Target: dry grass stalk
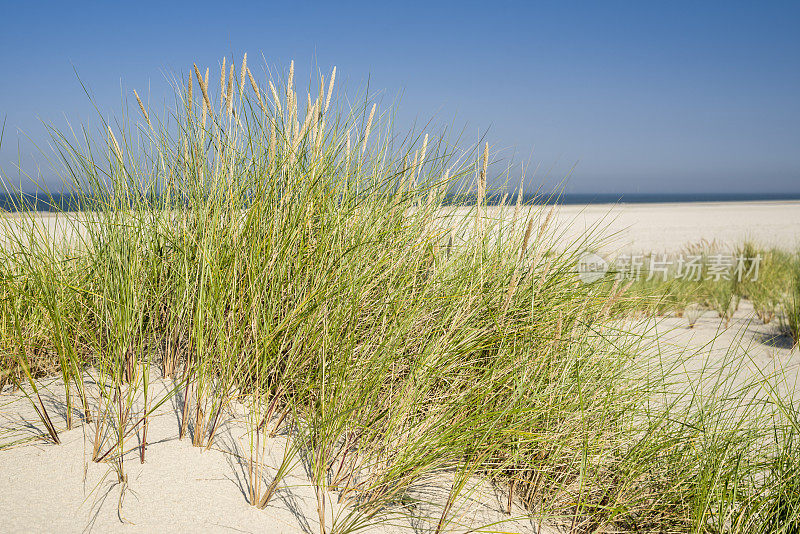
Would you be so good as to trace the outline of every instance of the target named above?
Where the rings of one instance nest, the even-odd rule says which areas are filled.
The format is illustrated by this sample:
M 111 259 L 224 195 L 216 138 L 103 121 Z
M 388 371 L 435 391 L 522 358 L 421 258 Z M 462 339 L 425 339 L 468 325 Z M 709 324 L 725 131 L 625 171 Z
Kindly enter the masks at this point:
M 207 109 L 211 109 L 211 105 L 210 100 L 208 94 L 207 87 L 208 69 L 206 72 L 206 81 L 205 83 L 196 64 L 195 63 L 194 69 L 203 97 L 203 115 L 205 116 Z
M 189 161 L 189 157 L 188 142 L 185 137 L 183 140 L 183 157 L 184 165 L 182 165 L 182 172 L 184 180 L 186 180 L 187 176 Z
M 539 229 L 539 237 L 541 238 L 544 234 L 550 223 L 554 214 L 555 208 L 555 203 L 549 211 L 546 217 L 544 222 L 542 224 Z
M 320 74 L 320 79 L 318 95 L 317 100 L 318 105 L 317 108 L 317 114 L 316 121 L 317 123 L 321 121 L 323 113 L 322 109 L 324 104 L 323 104 L 325 96 L 324 89 L 324 76 Z
M 483 153 L 483 161 L 478 178 L 477 189 L 475 226 L 476 232 L 480 233 L 483 225 L 483 206 L 486 194 L 486 175 L 488 164 L 488 141 L 485 145 Z
M 530 216 L 526 229 L 521 250 L 520 249 L 519 262 L 521 263 L 527 250 L 527 246 L 529 242 L 530 238 L 532 234 L 532 230 L 534 223 L 534 219 Z
M 562 332 L 563 328 L 563 311 L 559 309 L 556 325 L 556 329 L 552 340 L 551 347 L 551 352 L 557 352 L 561 341 Z
M 206 97 L 204 101 L 202 115 L 202 126 L 205 127 L 206 122 L 206 118 L 208 114 L 212 109 L 210 104 L 210 100 L 207 98 L 208 89 L 209 85 L 209 76 L 210 70 L 207 66 L 205 73 L 204 80 L 202 86 L 204 90 Z
M 193 107 L 193 79 L 191 70 L 190 70 L 188 82 L 187 93 L 187 101 L 188 115 L 191 115 Z
M 294 119 L 295 123 L 297 120 L 297 99 L 294 93 L 293 87 L 294 69 L 293 59 L 290 63 L 290 67 L 286 91 L 286 106 L 290 123 Z M 296 137 L 297 129 L 293 130 L 294 137 Z
M 346 167 L 349 168 L 351 159 L 351 132 L 349 128 L 346 133 L 346 146 L 345 150 L 346 158 Z
M 143 103 L 136 90 L 134 89 L 133 91 L 139 105 L 142 114 L 151 130 L 152 130 L 152 124 L 151 124 L 149 116 L 143 104 Z
M 608 317 L 613 306 L 628 290 L 634 282 L 634 279 L 629 280 L 623 287 L 618 290 L 619 280 L 615 279 L 606 301 L 601 311 L 600 316 L 604 318 Z
M 226 94 L 226 80 L 227 68 L 226 59 L 224 56 L 223 59 L 220 75 L 220 111 L 224 105 Z
M 276 110 L 276 116 L 283 116 L 283 112 L 281 104 L 276 89 L 273 84 L 271 80 L 268 80 L 268 84 L 275 104 Z
M 488 164 L 488 154 L 489 150 L 488 143 L 487 141 L 484 148 L 482 160 L 482 168 L 481 177 L 482 185 L 485 195 Z
M 315 114 L 316 104 L 314 104 L 306 115 L 302 126 L 299 131 L 296 135 L 293 140 L 292 149 L 293 154 L 294 152 L 303 138 L 304 138 L 308 131 L 309 126 L 312 122 L 311 120 Z
M 249 79 L 252 88 L 258 100 L 261 110 L 266 113 L 266 108 L 259 89 L 257 84 L 249 68 L 247 70 L 247 75 Z
M 603 318 L 607 318 L 611 307 L 615 299 L 616 294 L 619 282 L 619 280 L 615 279 L 610 290 L 609 295 L 606 300 L 600 314 Z
M 521 175 L 520 184 L 518 190 L 517 200 L 515 206 L 513 218 L 511 223 L 512 227 L 511 234 L 513 235 L 515 233 L 516 225 L 521 210 L 524 187 L 524 166 Z
M 336 73 L 336 66 L 334 66 L 332 71 L 331 78 L 329 82 L 327 95 L 324 106 L 323 110 L 323 114 L 327 113 L 331 99 Z
M 294 64 L 294 61 L 291 59 L 289 74 L 287 82 L 287 102 L 290 102 L 292 100 L 293 92 Z
M 376 109 L 376 104 L 373 104 L 367 123 L 365 130 L 364 138 L 362 143 L 361 156 L 363 156 L 366 150 L 368 140 L 374 116 Z
M 245 52 L 243 56 L 239 84 L 239 92 L 240 100 L 243 95 L 245 85 L 245 77 L 248 72 L 247 65 L 247 53 Z
M 516 291 L 519 280 L 519 265 L 523 260 L 532 231 L 534 219 L 530 217 L 528 223 L 520 252 L 518 261 L 512 276 L 504 303 L 503 308 L 503 315 L 505 315 Z
M 234 70 L 234 66 L 233 61 L 230 66 L 227 85 L 226 106 L 226 114 L 229 120 L 232 114 L 233 98 L 233 84 Z
M 269 143 L 269 151 L 268 155 L 271 166 L 275 162 L 276 152 L 277 137 L 276 124 L 276 119 L 272 118 L 270 121 L 271 125 Z
M 439 194 L 440 198 L 444 199 L 446 195 L 449 185 L 449 180 L 451 169 L 447 168 L 442 176 L 441 181 L 439 188 Z
M 108 126 L 108 131 L 112 144 L 115 155 L 121 165 L 123 159 L 123 152 L 118 143 L 110 126 Z
M 314 150 L 314 154 L 318 156 L 321 145 L 325 124 L 324 120 L 322 121 L 315 121 L 314 124 L 313 134 Z
M 417 181 L 421 175 L 421 170 L 425 160 L 428 142 L 428 134 L 425 134 L 420 157 L 419 162 L 419 166 L 417 169 Z
M 411 166 L 407 184 L 406 185 L 408 191 L 411 192 L 415 189 L 416 185 L 416 171 L 418 164 L 418 159 L 419 155 L 418 151 L 415 151 L 412 166 Z

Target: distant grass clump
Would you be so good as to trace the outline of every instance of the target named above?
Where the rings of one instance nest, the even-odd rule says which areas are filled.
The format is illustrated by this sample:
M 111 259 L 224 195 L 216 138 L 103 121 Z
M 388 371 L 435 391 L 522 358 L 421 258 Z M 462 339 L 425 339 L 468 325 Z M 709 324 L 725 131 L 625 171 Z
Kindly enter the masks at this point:
M 547 209 L 515 207 L 511 228 L 485 216 L 489 151 L 457 153 L 441 136 L 395 136 L 389 116 L 365 95 L 347 108 L 334 92 L 335 72 L 298 98 L 292 65 L 285 79 L 264 79 L 246 66 L 246 55 L 238 69 L 223 60 L 218 92 L 209 85 L 209 71 L 194 66 L 186 83 L 177 83 L 175 112 L 160 118 L 135 94 L 142 120 L 102 124 L 100 130 L 75 139 L 52 130 L 66 188 L 82 202 L 81 210 L 58 216 L 55 230 L 29 212 L 3 218 L 0 341 L 3 379 L 28 394 L 47 434 L 57 444 L 60 431 L 37 396 L 36 375 L 57 372 L 65 385 L 68 429 L 80 418 L 93 436 L 93 460 L 110 463 L 125 482 L 124 453 L 137 442 L 144 462 L 148 416 L 164 399 L 150 393 L 154 372 L 174 380 L 172 393 L 183 398 L 180 437 L 191 435 L 194 446 L 210 448 L 225 410 L 236 400 L 246 405 L 251 447 L 247 500 L 259 509 L 269 506 L 293 453 L 306 460 L 322 525 L 331 524 L 323 490 L 334 490 L 353 507 L 351 516 L 335 518 L 332 530 L 344 532 L 403 507 L 409 489 L 431 475 L 453 474 L 452 490 L 432 523 L 443 532 L 467 477 L 483 476 L 530 514 L 581 531 L 751 531 L 767 525 L 788 532 L 798 527 L 797 409 L 784 398 L 739 406 L 751 416 L 743 421 L 726 402 L 732 386 L 721 370 L 714 395 L 667 394 L 666 369 L 652 365 L 636 337 L 611 319 L 628 305 L 628 284 L 579 284 L 575 275 L 577 253 L 554 249 Z M 295 447 L 277 473 L 263 467 L 260 446 L 281 428 L 291 436 Z M 87 376 L 99 385 L 99 402 L 93 402 Z
M 782 332 L 791 337 L 796 346 L 800 341 L 800 253 L 794 257 L 794 261 L 790 265 L 790 279 L 787 290 L 781 296 L 780 301 L 779 326 Z
M 645 268 L 637 279 L 631 282 L 625 310 L 636 309 L 646 314 L 659 315 L 674 313 L 680 316 L 690 313 L 692 317 L 689 321 L 690 326 L 694 324 L 698 311 L 704 309 L 713 311 L 728 324 L 744 298 L 752 303 L 756 315 L 765 325 L 775 321 L 780 331 L 791 336 L 797 344 L 796 327 L 792 328 L 797 312 L 796 304 L 797 270 L 800 265 L 800 256 L 778 249 L 765 249 L 748 242 L 727 251 L 715 243 L 702 242 L 685 247 L 683 258 L 694 256 L 699 258 L 700 276 L 681 276 L 676 265 L 681 260 L 671 257 L 672 267 L 665 278 L 659 273 L 653 277 Z M 714 276 L 708 274 L 714 258 L 721 254 L 735 262 L 728 266 L 724 276 Z M 645 266 L 649 265 L 650 256 L 643 256 Z

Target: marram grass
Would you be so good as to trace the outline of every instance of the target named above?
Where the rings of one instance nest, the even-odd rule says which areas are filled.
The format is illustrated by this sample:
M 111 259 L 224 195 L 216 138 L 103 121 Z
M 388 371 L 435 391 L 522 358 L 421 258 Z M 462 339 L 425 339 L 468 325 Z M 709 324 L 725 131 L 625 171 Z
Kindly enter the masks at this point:
M 75 409 L 94 437 L 93 460 L 110 463 L 125 482 L 124 452 L 137 442 L 144 462 L 148 414 L 167 398 L 149 398 L 148 385 L 156 373 L 174 379 L 172 394 L 183 398 L 180 435 L 199 447 L 211 447 L 222 415 L 235 400 L 247 406 L 251 447 L 248 501 L 267 508 L 291 462 L 304 457 L 317 495 L 321 525 L 330 511 L 322 489 L 335 490 L 354 511 L 332 527 L 343 533 L 401 510 L 408 488 L 434 474 L 453 474 L 452 491 L 431 524 L 446 531 L 455 502 L 469 477 L 484 477 L 533 517 L 581 531 L 797 532 L 800 478 L 798 413 L 790 398 L 742 394 L 732 408 L 730 366 L 720 370 L 709 395 L 669 387 L 669 374 L 614 317 L 624 313 L 626 287 L 577 283 L 574 273 L 576 251 L 555 249 L 548 210 L 515 208 L 511 227 L 486 217 L 488 147 L 460 154 L 440 136 L 396 136 L 388 112 L 364 96 L 359 106 L 345 107 L 334 88 L 335 70 L 304 98 L 297 95 L 293 62 L 286 79 L 264 80 L 242 61 L 239 73 L 223 59 L 218 92 L 196 64 L 177 90 L 175 111 L 161 116 L 135 95 L 141 118 L 103 123 L 101 135 L 73 139 L 53 128 L 56 159 L 67 189 L 81 199 L 82 208 L 58 218 L 64 229 L 54 237 L 30 212 L 6 218 L 0 285 L 2 298 L 0 379 L 25 391 L 38 411 L 42 430 L 57 444 L 59 432 L 36 394 L 36 375 L 58 372 L 64 381 L 69 414 Z M 276 474 L 262 472 L 260 443 L 282 430 L 293 442 Z M 102 403 L 88 403 L 85 376 L 100 384 Z M 131 405 L 143 395 L 145 416 L 131 416 Z M 748 392 L 771 391 L 766 380 L 747 384 Z M 478 199 L 460 208 L 444 199 Z

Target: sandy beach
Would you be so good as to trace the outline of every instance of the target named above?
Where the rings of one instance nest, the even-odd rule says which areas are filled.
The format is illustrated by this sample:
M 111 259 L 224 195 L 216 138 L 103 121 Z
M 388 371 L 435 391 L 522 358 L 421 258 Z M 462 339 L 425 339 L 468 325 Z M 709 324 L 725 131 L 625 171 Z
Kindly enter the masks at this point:
M 177 439 L 182 401 L 177 394 L 151 418 L 147 461 L 140 465 L 135 449 L 127 452 L 128 481 L 120 485 L 111 466 L 91 462 L 91 437 L 87 425 L 62 433 L 63 443 L 57 446 L 36 439 L 36 416 L 26 398 L 7 387 L 0 395 L 0 511 L 4 532 L 54 531 L 65 532 L 151 532 L 159 529 L 174 532 L 319 532 L 315 497 L 304 462 L 298 457 L 271 507 L 261 511 L 248 504 L 246 486 L 248 439 L 241 406 L 232 406 L 221 428 L 220 436 L 210 450 L 201 450 Z M 749 239 L 762 246 L 794 250 L 800 236 L 800 202 L 747 202 L 735 203 L 567 206 L 556 212 L 564 243 L 593 229 L 609 237 L 601 250 L 676 251 L 687 244 L 704 240 L 730 247 Z M 761 324 L 745 301 L 727 326 L 712 312 L 707 310 L 691 330 L 683 317 L 669 316 L 646 321 L 647 342 L 666 355 L 685 355 L 684 379 L 702 381 L 695 373 L 718 361 L 739 360 L 743 376 L 783 375 L 779 388 L 786 396 L 799 393 L 800 355 L 788 339 L 777 335 L 772 325 Z M 465 532 L 478 527 L 509 532 L 559 531 L 546 520 L 540 521 L 517 508 L 505 515 L 501 495 L 487 483 L 474 479 L 467 498 L 457 504 L 448 531 Z M 446 473 L 420 484 L 414 506 L 387 511 L 385 518 L 371 523 L 365 532 L 418 532 L 432 529 L 437 517 L 425 503 L 442 505 L 451 482 Z M 63 407 L 57 379 L 42 380 L 43 396 L 57 418 L 56 427 L 64 428 Z M 348 522 L 348 504 L 339 502 L 335 492 L 326 493 L 330 521 Z M 277 469 L 289 438 L 280 435 L 266 445 L 269 466 Z M 62 231 L 63 219 L 44 213 L 37 218 L 55 235 Z M 161 378 L 154 386 L 162 395 L 174 384 Z M 500 210 L 492 207 L 486 215 L 499 218 Z
M 89 425 L 62 432 L 62 445 L 53 445 L 32 438 L 36 433 L 36 416 L 26 398 L 8 388 L 0 394 L 0 512 L 4 532 L 32 532 L 36 531 L 83 532 L 224 532 L 319 533 L 315 494 L 304 461 L 298 457 L 271 505 L 262 511 L 248 504 L 246 487 L 248 439 L 241 405 L 231 408 L 210 451 L 191 446 L 190 438 L 177 440 L 182 402 L 179 394 L 158 411 L 150 422 L 146 463 L 140 465 L 137 450 L 127 452 L 127 484 L 120 484 L 111 466 L 91 462 L 92 434 Z M 675 375 L 676 381 L 704 382 L 699 373 L 726 361 L 741 362 L 739 382 L 762 374 L 780 376 L 779 391 L 788 398 L 800 393 L 800 351 L 791 348 L 790 340 L 776 335 L 773 328 L 756 320 L 748 303 L 744 303 L 727 328 L 713 312 L 705 312 L 693 329 L 688 329 L 685 318 L 669 317 L 647 322 L 641 327 L 651 346 L 665 357 L 680 355 L 686 362 Z M 533 517 L 515 505 L 510 515 L 504 513 L 503 493 L 480 479 L 472 479 L 464 497 L 457 502 L 446 532 L 510 532 L 555 534 L 563 531 L 563 521 Z M 432 532 L 453 480 L 446 474 L 421 481 L 410 495 L 415 505 L 388 510 L 383 518 L 370 521 L 361 532 L 380 533 Z M 64 429 L 63 406 L 58 379 L 42 381 L 45 401 L 56 415 L 58 428 Z M 350 510 L 331 490 L 325 494 L 329 507 L 329 525 L 347 523 Z M 281 464 L 288 437 L 280 435 L 265 444 L 271 473 Z M 173 386 L 172 381 L 160 380 L 153 385 L 155 398 Z
M 800 201 L 764 202 L 718 202 L 631 204 L 605 204 L 585 206 L 569 205 L 559 207 L 557 219 L 562 226 L 568 228 L 562 239 L 567 242 L 573 241 L 589 230 L 600 236 L 600 249 L 607 252 L 620 251 L 642 253 L 678 252 L 686 245 L 703 241 L 714 242 L 726 247 L 737 246 L 749 240 L 765 248 L 775 247 L 789 251 L 796 251 L 800 245 Z
M 3 33 L 0 132 L 0 533 L 533 534 L 800 534 L 800 146 L 799 2 L 726 5 L 515 3 L 492 9 L 477 3 L 318 3 L 301 15 L 293 3 L 202 3 L 108 3 L 76 9 L 69 3 L 8 2 Z
M 588 241 L 604 252 L 628 252 L 645 253 L 678 252 L 687 245 L 702 242 L 715 243 L 723 247 L 733 247 L 749 241 L 762 247 L 794 251 L 800 247 L 800 201 L 754 201 L 750 202 L 714 202 L 680 203 L 573 205 L 557 206 L 554 215 L 555 226 L 560 230 L 555 235 L 564 247 L 590 236 Z M 76 226 L 67 220 L 71 215 L 40 212 L 33 219 L 49 234 L 60 239 L 73 238 Z M 513 214 L 513 205 L 505 208 L 486 207 L 486 216 L 491 220 L 508 222 Z M 521 216 L 525 218 L 525 212 L 538 211 L 546 213 L 551 209 L 548 205 L 523 208 Z M 9 213 L 3 215 L 8 223 L 14 224 L 22 219 L 20 215 Z M 474 210 L 465 208 L 457 208 L 455 213 L 467 216 Z

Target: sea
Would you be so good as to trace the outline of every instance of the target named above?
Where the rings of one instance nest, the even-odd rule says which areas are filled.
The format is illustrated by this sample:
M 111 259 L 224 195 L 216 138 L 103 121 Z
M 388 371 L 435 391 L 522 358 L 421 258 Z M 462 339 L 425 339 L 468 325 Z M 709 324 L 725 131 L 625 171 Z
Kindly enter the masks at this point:
M 523 199 L 524 203 L 576 205 L 607 204 L 683 203 L 770 201 L 800 201 L 800 193 L 623 193 L 563 193 L 557 194 L 526 195 Z M 15 212 L 24 210 L 45 212 L 74 211 L 90 204 L 86 200 L 72 194 L 52 193 L 28 193 L 12 195 L 2 192 L 0 196 L 0 211 Z M 450 198 L 445 199 L 445 204 L 459 203 L 468 204 L 475 199 L 468 197 Z M 502 195 L 493 195 L 487 199 L 487 205 L 498 205 L 502 200 Z M 507 201 L 514 204 L 517 198 L 513 197 Z

